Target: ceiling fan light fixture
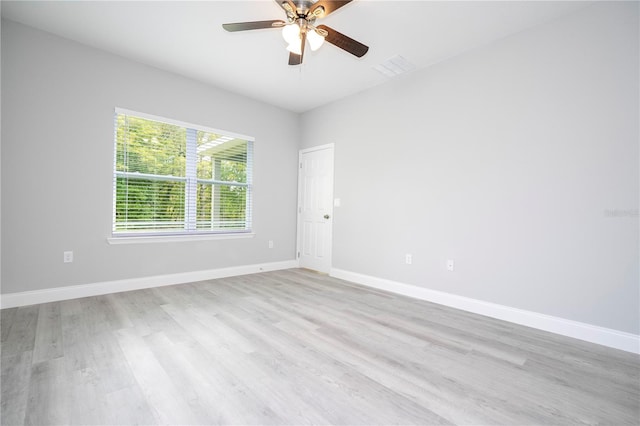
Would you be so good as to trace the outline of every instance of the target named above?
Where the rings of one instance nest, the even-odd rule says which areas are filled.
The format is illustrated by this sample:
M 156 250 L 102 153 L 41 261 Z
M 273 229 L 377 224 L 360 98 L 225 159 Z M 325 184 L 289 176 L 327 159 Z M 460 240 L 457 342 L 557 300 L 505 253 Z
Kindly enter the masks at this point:
M 312 51 L 316 51 L 317 50 L 321 47 L 324 42 L 325 38 L 319 34 L 318 33 L 317 31 L 313 30 L 312 31 L 308 31 L 307 35 L 307 39 L 309 42 Z
M 283 37 L 286 42 L 290 45 L 300 44 L 300 27 L 296 24 L 290 24 L 284 26 L 282 32 Z
M 302 51 L 301 50 L 301 44 L 299 41 L 298 43 L 290 44 L 287 46 L 287 50 L 294 54 L 301 55 Z

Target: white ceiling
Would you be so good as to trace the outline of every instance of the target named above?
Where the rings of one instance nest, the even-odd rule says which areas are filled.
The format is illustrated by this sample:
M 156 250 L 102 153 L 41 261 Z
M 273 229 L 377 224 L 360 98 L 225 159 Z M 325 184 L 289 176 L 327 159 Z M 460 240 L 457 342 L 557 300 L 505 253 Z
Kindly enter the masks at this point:
M 280 30 L 274 29 L 229 33 L 221 28 L 222 23 L 284 18 L 284 12 L 274 0 L 249 1 L 2 1 L 1 9 L 3 17 L 144 63 L 182 75 L 296 112 L 303 112 L 389 80 L 372 68 L 395 55 L 401 55 L 419 69 L 495 40 L 573 12 L 590 3 L 579 1 L 388 1 L 356 0 L 318 22 L 329 26 L 369 46 L 369 53 L 359 59 L 327 43 L 316 52 L 306 51 L 303 66 L 288 66 L 288 53 Z

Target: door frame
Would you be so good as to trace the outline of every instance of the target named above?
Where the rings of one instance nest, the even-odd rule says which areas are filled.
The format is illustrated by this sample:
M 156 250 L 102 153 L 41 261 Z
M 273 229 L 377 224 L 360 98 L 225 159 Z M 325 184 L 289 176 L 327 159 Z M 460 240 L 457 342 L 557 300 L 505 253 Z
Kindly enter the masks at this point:
M 296 208 L 297 224 L 296 249 L 296 261 L 299 268 L 300 266 L 300 254 L 302 246 L 302 216 L 301 212 L 302 190 L 303 186 L 301 183 L 302 175 L 301 171 L 302 167 L 302 159 L 303 155 L 311 152 L 329 149 L 331 150 L 331 163 L 332 168 L 331 183 L 331 198 L 330 205 L 331 209 L 330 228 L 330 238 L 331 240 L 328 249 L 329 267 L 327 271 L 318 271 L 324 273 L 329 273 L 332 267 L 333 232 L 334 206 L 335 172 L 335 144 L 333 143 L 311 147 L 299 150 L 298 161 L 298 185 L 297 204 Z

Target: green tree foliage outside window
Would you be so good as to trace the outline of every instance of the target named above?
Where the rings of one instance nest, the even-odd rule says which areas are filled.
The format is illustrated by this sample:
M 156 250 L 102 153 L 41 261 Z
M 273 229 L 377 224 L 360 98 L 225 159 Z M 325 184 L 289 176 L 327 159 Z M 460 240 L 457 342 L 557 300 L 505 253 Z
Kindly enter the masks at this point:
M 211 143 L 220 139 L 220 135 L 199 131 L 197 135 L 198 156 L 197 161 L 198 192 L 197 215 L 198 229 L 206 229 L 210 227 L 229 228 L 233 229 L 243 225 L 246 217 L 247 186 L 228 184 L 210 184 L 201 182 L 209 180 L 238 183 L 247 183 L 247 142 L 240 140 L 230 140 L 217 145 Z
M 250 226 L 247 208 L 250 204 L 250 185 L 249 172 L 252 143 L 248 141 L 202 130 L 189 131 L 186 127 L 119 113 L 116 116 L 116 140 L 114 233 L 176 232 L 239 231 L 248 230 Z M 190 140 L 190 134 L 195 136 Z

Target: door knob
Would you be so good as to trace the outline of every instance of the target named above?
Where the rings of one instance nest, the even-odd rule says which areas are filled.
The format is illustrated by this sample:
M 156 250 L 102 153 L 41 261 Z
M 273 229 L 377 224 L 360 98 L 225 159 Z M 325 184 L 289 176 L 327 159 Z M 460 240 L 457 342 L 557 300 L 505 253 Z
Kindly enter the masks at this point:
M 329 219 L 330 217 L 330 215 L 329 214 L 325 214 L 324 217 L 325 219 Z

